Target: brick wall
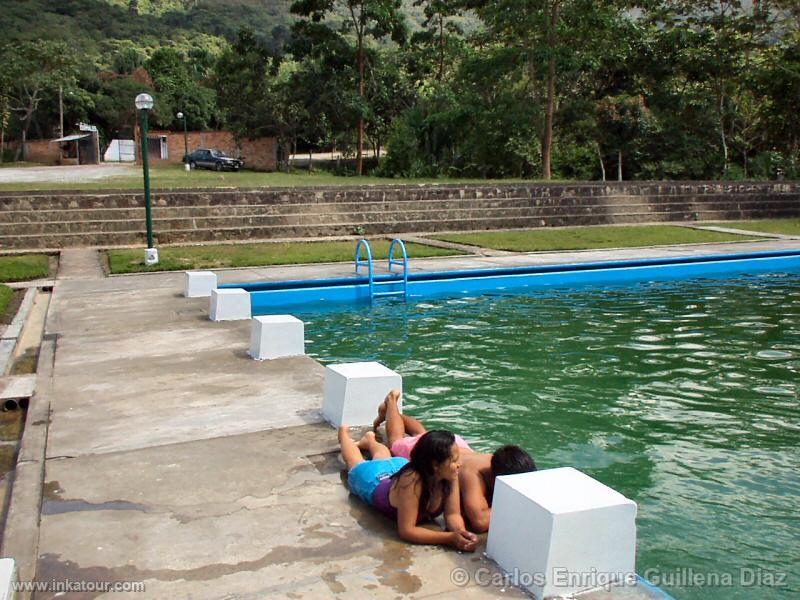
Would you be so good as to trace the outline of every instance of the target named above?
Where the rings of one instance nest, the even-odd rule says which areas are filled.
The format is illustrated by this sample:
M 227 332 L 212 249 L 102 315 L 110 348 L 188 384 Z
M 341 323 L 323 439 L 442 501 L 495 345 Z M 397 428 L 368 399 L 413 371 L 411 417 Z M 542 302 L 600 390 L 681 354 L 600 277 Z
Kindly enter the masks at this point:
M 26 146 L 26 160 L 33 162 L 49 164 L 58 164 L 60 156 L 59 149 L 59 144 L 50 142 L 49 140 L 28 140 Z M 68 164 L 69 158 L 63 161 Z
M 252 140 L 245 139 L 240 141 L 241 153 L 245 160 L 247 166 L 256 170 L 265 171 L 275 171 L 277 168 L 277 144 L 275 138 L 269 137 Z
M 188 148 L 189 153 L 199 148 L 208 148 L 219 149 L 234 157 L 244 157 L 246 168 L 262 171 L 275 171 L 277 166 L 277 146 L 274 138 L 260 138 L 253 140 L 244 139 L 238 144 L 231 133 L 226 131 L 187 132 Z M 148 131 L 148 137 L 166 136 L 168 153 L 168 158 L 165 162 L 177 164 L 181 162 L 185 152 L 184 132 L 159 131 Z M 141 147 L 137 139 L 137 150 Z

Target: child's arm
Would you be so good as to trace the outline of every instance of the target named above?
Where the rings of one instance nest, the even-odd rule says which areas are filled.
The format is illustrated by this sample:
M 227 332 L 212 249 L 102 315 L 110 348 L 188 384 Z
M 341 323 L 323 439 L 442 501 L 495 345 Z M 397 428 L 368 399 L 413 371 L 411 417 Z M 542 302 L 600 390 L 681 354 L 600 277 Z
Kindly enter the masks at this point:
M 471 527 L 475 532 L 480 533 L 488 531 L 491 517 L 491 509 L 486 499 L 485 492 L 485 487 L 480 476 L 477 472 L 464 473 L 460 478 L 464 478 L 463 495 L 463 509 Z
M 397 492 L 398 530 L 401 538 L 409 542 L 421 544 L 449 545 L 461 550 L 474 550 L 474 545 L 469 537 L 465 537 L 460 531 L 434 531 L 417 525 L 421 487 L 415 476 L 406 476 L 395 484 Z
M 461 513 L 459 482 L 457 476 L 451 482 L 450 490 L 445 503 L 445 521 L 448 529 L 453 532 L 459 534 L 459 540 L 456 546 L 459 550 L 472 552 L 476 549 L 478 538 L 474 533 L 468 531 Z
M 461 513 L 459 483 L 458 476 L 452 480 L 449 493 L 445 501 L 444 514 L 445 522 L 448 530 L 453 531 L 459 531 L 466 530 L 466 526 Z

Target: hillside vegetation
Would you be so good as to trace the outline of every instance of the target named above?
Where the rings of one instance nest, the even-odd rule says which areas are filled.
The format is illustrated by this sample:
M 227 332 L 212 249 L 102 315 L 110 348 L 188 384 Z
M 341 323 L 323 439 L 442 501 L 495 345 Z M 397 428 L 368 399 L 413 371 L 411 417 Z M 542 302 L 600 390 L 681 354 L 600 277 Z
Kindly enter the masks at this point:
M 182 130 L 177 113 L 185 114 L 190 130 L 228 128 L 237 138 L 276 137 L 283 166 L 290 152 L 312 148 L 344 150 L 355 159 L 355 168 L 345 162 L 339 168 L 360 174 L 375 166 L 380 176 L 573 179 L 775 179 L 800 177 L 800 116 L 795 105 L 800 93 L 800 5 L 794 0 L 628 0 L 273 0 L 0 0 L 0 150 L 9 139 L 14 143 L 0 158 L 24 158 L 25 138 L 53 138 L 58 131 L 60 91 L 67 131 L 79 120 L 98 125 L 102 140 L 132 136 L 137 121 L 132 99 L 144 90 L 156 98 L 152 127 Z

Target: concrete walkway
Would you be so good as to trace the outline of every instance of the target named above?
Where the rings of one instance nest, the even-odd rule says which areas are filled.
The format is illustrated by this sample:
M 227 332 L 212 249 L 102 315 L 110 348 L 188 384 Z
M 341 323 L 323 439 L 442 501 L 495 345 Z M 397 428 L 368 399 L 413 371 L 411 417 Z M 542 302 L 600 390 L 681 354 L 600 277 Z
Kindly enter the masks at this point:
M 102 278 L 94 251 L 67 251 L 54 291 L 45 337 L 55 343 L 49 387 L 50 416 L 42 480 L 38 536 L 29 528 L 35 520 L 16 517 L 2 550 L 17 557 L 20 550 L 36 551 L 33 563 L 20 560 L 20 579 L 44 581 L 143 581 L 146 594 L 70 594 L 58 597 L 170 598 L 361 597 L 432 596 L 457 590 L 446 574 L 457 565 L 474 570 L 486 562 L 480 554 L 467 556 L 439 548 L 413 547 L 399 541 L 392 524 L 350 497 L 343 483 L 334 430 L 320 420 L 324 368 L 308 357 L 258 363 L 248 358 L 249 323 L 213 323 L 207 319 L 208 300 L 181 297 L 182 274 Z M 497 590 L 474 587 L 465 596 L 492 596 Z M 35 598 L 55 598 L 56 592 L 37 592 Z M 19 481 L 30 489 L 33 477 Z
M 146 593 L 74 593 L 38 592 L 35 598 L 296 598 L 497 597 L 525 597 L 518 589 L 476 585 L 477 569 L 496 570 L 480 549 L 472 556 L 437 547 L 413 546 L 400 542 L 393 525 L 348 495 L 334 431 L 320 417 L 324 369 L 308 356 L 260 363 L 248 358 L 249 322 L 209 322 L 207 299 L 185 299 L 181 295 L 183 276 L 180 272 L 104 278 L 95 250 L 64 251 L 49 310 L 38 376 L 14 491 L 14 502 L 2 549 L 19 560 L 21 580 L 58 581 L 144 582 Z M 772 240 L 762 242 L 569 253 L 460 257 L 413 260 L 413 270 L 472 268 L 800 248 L 800 241 Z M 352 263 L 219 270 L 220 283 L 351 275 Z M 454 568 L 466 569 L 470 582 L 461 588 L 450 580 Z M 595 598 L 644 598 L 647 594 L 637 589 Z
M 728 234 L 743 235 L 756 237 L 791 240 L 794 239 L 800 239 L 800 237 L 785 234 L 754 231 L 738 228 L 719 226 L 683 225 L 695 229 Z

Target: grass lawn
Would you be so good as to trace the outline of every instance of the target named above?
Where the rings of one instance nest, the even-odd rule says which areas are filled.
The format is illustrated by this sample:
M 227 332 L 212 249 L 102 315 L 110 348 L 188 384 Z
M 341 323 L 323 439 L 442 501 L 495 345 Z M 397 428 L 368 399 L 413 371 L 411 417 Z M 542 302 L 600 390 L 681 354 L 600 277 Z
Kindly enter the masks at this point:
M 509 251 L 524 252 L 560 250 L 574 250 L 680 244 L 752 240 L 746 236 L 722 234 L 674 226 L 647 226 L 616 226 L 552 228 L 517 231 L 507 231 L 436 235 L 431 237 L 439 240 Z
M 18 162 L 4 162 L 0 163 L 0 168 L 17 168 L 40 167 L 48 166 L 42 163 L 30 162 L 20 161 Z
M 709 223 L 709 225 L 731 228 L 735 228 L 753 231 L 769 233 L 774 233 L 790 235 L 800 235 L 800 219 L 778 219 L 730 222 Z
M 147 268 L 143 262 L 143 249 L 108 250 L 108 256 L 111 273 L 116 274 L 170 270 L 184 270 L 313 263 L 354 261 L 355 241 L 331 241 L 327 242 L 298 242 L 176 247 L 159 248 L 159 264 Z M 461 252 L 410 243 L 405 245 L 410 258 L 457 255 Z M 371 240 L 370 244 L 374 259 L 386 259 L 388 252 L 389 240 Z M 395 257 L 399 255 L 396 248 Z
M 181 165 L 162 165 L 150 168 L 151 187 L 155 194 L 159 189 L 180 188 L 237 188 L 314 186 L 319 187 L 372 185 L 398 185 L 432 183 L 444 184 L 449 183 L 476 183 L 481 184 L 525 182 L 529 183 L 533 180 L 506 179 L 502 180 L 470 179 L 398 179 L 367 176 L 357 177 L 337 176 L 325 171 L 315 171 L 311 173 L 304 169 L 293 169 L 290 173 L 276 172 L 268 173 L 243 170 L 238 172 L 218 172 L 198 169 L 186 172 Z M 137 167 L 131 167 L 131 176 L 112 177 L 99 181 L 83 183 L 44 182 L 0 183 L 0 191 L 63 190 L 85 190 L 90 191 L 114 189 L 141 189 L 143 184 L 141 170 Z
M 43 278 L 49 276 L 49 258 L 45 255 L 22 255 L 20 256 L 12 256 L 0 257 L 0 282 L 21 281 Z
M 0 285 L 0 320 L 4 317 L 10 301 L 14 293 L 14 290 L 4 285 Z

